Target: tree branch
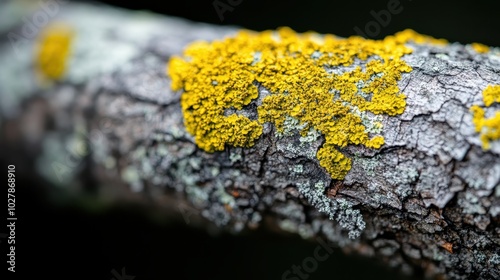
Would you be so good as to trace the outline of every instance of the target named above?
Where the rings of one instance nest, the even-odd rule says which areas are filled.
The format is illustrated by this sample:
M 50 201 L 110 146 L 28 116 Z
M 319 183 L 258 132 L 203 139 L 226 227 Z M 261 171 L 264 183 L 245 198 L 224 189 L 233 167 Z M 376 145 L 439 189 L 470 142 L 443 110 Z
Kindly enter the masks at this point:
M 315 155 L 325 138 L 302 141 L 298 130 L 290 131 L 289 135 L 278 137 L 274 125 L 267 125 L 255 145 L 249 148 L 226 147 L 222 152 L 208 153 L 196 147 L 193 136 L 185 130 L 179 98 L 181 93 L 171 91 L 171 79 L 164 74 L 171 55 L 180 55 L 187 44 L 196 40 L 213 41 L 235 33 L 238 29 L 188 22 L 180 19 L 97 6 L 65 3 L 51 20 L 63 22 L 75 31 L 75 46 L 64 78 L 57 81 L 42 80 L 36 68 L 36 36 L 30 37 L 23 33 L 28 28 L 25 22 L 17 22 L 12 29 L 2 31 L 0 46 L 0 69 L 0 119 L 5 142 L 15 142 L 22 138 L 28 151 L 36 151 L 38 171 L 66 192 L 80 194 L 90 191 L 100 198 L 114 201 L 140 201 L 184 213 L 197 224 L 234 232 L 257 227 L 266 221 L 283 231 L 297 233 L 307 240 L 322 235 L 347 251 L 382 259 L 390 266 L 409 272 L 422 268 L 428 276 L 442 275 L 450 279 L 498 279 L 500 275 L 500 141 L 491 141 L 491 149 L 485 150 L 472 120 L 471 106 L 483 104 L 481 92 L 490 84 L 500 84 L 500 50 L 478 53 L 470 46 L 451 44 L 444 46 L 407 43 L 414 51 L 403 58 L 414 70 L 404 74 L 398 85 L 406 97 L 406 109 L 401 116 L 380 115 L 385 143 L 378 151 L 351 144 L 341 151 L 352 159 L 352 167 L 343 181 L 335 181 L 319 164 Z M 487 115 L 493 115 L 500 104 L 486 108 Z M 259 86 L 260 97 L 268 94 L 267 89 Z M 45 29 L 35 26 L 37 35 Z

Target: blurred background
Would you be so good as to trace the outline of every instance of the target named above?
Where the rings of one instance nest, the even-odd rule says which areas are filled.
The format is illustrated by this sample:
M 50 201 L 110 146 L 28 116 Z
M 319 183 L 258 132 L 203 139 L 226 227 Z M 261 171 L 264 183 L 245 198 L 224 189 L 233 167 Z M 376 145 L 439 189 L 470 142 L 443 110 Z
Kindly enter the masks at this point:
M 259 0 L 195 0 L 166 2 L 148 0 L 127 2 L 115 0 L 106 0 L 101 2 L 132 9 L 150 10 L 160 13 L 186 18 L 191 20 L 223 25 L 235 25 L 259 31 L 284 26 L 288 26 L 297 31 L 302 32 L 311 30 L 323 33 L 330 33 L 344 37 L 356 34 L 355 26 L 364 31 L 367 24 L 376 20 L 372 13 L 378 14 L 382 10 L 388 10 L 388 6 L 392 6 L 397 13 L 392 14 L 385 27 L 380 25 L 380 31 L 375 35 L 367 37 L 379 39 L 410 27 L 419 33 L 447 39 L 451 42 L 469 43 L 478 42 L 492 46 L 500 46 L 500 19 L 498 15 L 497 2 L 484 0 L 468 1 L 455 1 L 443 0 L 439 1 L 419 0 L 381 0 L 369 1 L 365 0 L 345 1 L 310 0 L 306 1 L 292 0 L 288 1 L 282 0 L 271 1 Z M 218 13 L 216 7 L 224 13 Z M 370 27 L 375 32 L 375 27 Z
M 318 244 L 304 241 L 299 237 L 278 235 L 264 227 L 238 236 L 226 235 L 212 235 L 204 230 L 188 227 L 182 219 L 167 221 L 161 217 L 153 218 L 147 209 L 131 205 L 110 207 L 85 205 L 85 201 L 68 201 L 57 204 L 47 198 L 43 187 L 52 187 L 44 179 L 30 172 L 33 168 L 33 163 L 20 161 L 26 151 L 5 146 L 0 135 L 0 163 L 4 171 L 9 164 L 16 164 L 18 193 L 17 208 L 19 220 L 16 230 L 18 246 L 17 259 L 18 276 L 33 273 L 39 277 L 49 277 L 53 279 L 119 279 L 112 271 L 126 274 L 138 280 L 147 279 L 282 279 L 282 273 L 312 254 Z M 409 28 L 421 33 L 455 42 L 466 43 L 478 42 L 492 46 L 500 46 L 500 19 L 492 1 L 420 1 L 416 0 L 352 1 L 333 1 L 319 0 L 297 1 L 229 0 L 150 1 L 146 0 L 128 2 L 115 0 L 99 2 L 114 6 L 137 10 L 145 10 L 218 25 L 234 25 L 255 30 L 273 29 L 280 26 L 288 26 L 299 32 L 312 30 L 322 33 L 332 33 L 340 36 L 361 35 L 375 39 Z M 413 277 L 402 276 L 399 272 L 387 268 L 377 261 L 343 254 L 337 249 L 308 279 L 422 279 L 424 273 L 418 270 Z M 7 242 L 0 234 L 2 255 Z

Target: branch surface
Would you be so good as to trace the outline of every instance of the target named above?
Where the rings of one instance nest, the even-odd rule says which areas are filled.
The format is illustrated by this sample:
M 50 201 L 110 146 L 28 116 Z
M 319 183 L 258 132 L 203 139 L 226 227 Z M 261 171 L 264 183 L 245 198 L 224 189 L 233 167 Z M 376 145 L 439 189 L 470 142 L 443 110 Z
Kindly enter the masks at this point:
M 478 53 L 472 47 L 456 43 L 440 46 L 408 43 L 414 52 L 403 58 L 414 70 L 404 74 L 398 85 L 407 97 L 406 111 L 400 116 L 380 116 L 385 144 L 377 150 L 351 145 L 342 151 L 352 159 L 352 168 L 342 182 L 334 181 L 313 156 L 325 139 L 303 142 L 298 130 L 277 138 L 275 126 L 267 125 L 255 145 L 250 148 L 227 147 L 223 152 L 208 153 L 196 147 L 192 136 L 185 129 L 179 100 L 181 92 L 173 92 L 165 72 L 170 57 L 181 54 L 188 44 L 197 40 L 217 40 L 236 33 L 238 29 L 191 22 L 176 18 L 91 5 L 64 3 L 51 21 L 63 22 L 75 31 L 75 46 L 65 78 L 55 82 L 43 81 L 35 68 L 37 39 L 44 28 L 35 28 L 36 35 L 25 34 L 27 24 L 13 19 L 12 27 L 0 29 L 0 120 L 6 141 L 22 141 L 36 156 L 37 170 L 64 191 L 77 194 L 92 191 L 98 198 L 113 201 L 138 201 L 174 211 L 188 211 L 199 224 L 234 232 L 257 227 L 265 222 L 282 231 L 296 233 L 307 239 L 322 235 L 346 251 L 383 259 L 388 265 L 405 271 L 424 270 L 427 276 L 442 275 L 450 279 L 498 279 L 500 275 L 500 141 L 492 141 L 489 151 L 484 149 L 479 135 L 475 130 L 470 107 L 483 104 L 482 91 L 490 84 L 500 84 L 500 50 L 493 49 L 486 53 Z M 500 105 L 495 104 L 485 110 L 488 115 L 493 115 Z M 269 94 L 263 86 L 258 88 L 260 97 Z M 96 183 L 93 190 L 84 187 L 89 180 Z

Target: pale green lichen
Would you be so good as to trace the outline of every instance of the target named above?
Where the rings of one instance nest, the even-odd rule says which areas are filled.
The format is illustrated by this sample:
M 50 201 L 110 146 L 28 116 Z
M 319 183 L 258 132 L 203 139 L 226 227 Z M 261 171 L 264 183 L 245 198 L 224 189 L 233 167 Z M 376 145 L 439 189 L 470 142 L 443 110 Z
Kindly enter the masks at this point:
M 297 223 L 287 219 L 286 219 L 278 222 L 278 226 L 283 230 L 289 232 L 296 233 L 297 231 Z
M 122 171 L 121 175 L 123 180 L 128 183 L 133 183 L 139 181 L 140 178 L 139 173 L 135 167 L 131 166 L 129 166 Z
M 231 162 L 232 163 L 234 164 L 235 163 L 242 160 L 242 157 L 240 153 L 236 153 L 232 152 L 229 157 Z
M 235 207 L 235 201 L 234 197 L 230 195 L 226 192 L 222 186 L 218 186 L 214 194 L 218 199 L 219 202 L 232 208 Z
M 127 183 L 131 186 L 132 191 L 138 192 L 142 190 L 143 189 L 143 185 L 141 180 L 141 176 L 139 170 L 134 166 L 127 166 L 123 171 L 122 169 L 121 176 L 122 180 Z
M 498 253 L 494 253 L 494 255 L 493 253 L 488 261 L 490 264 L 495 265 L 500 265 L 500 255 Z
M 353 209 L 353 205 L 345 199 L 340 199 L 332 200 L 325 195 L 325 183 L 322 181 L 318 181 L 311 188 L 310 183 L 298 183 L 298 191 L 307 198 L 310 204 L 314 206 L 318 211 L 327 214 L 330 220 L 336 220 L 341 227 L 348 231 L 349 238 L 354 239 L 359 236 L 366 225 L 359 210 Z
M 276 131 L 275 134 L 278 137 L 289 136 L 294 135 L 292 134 L 297 131 L 301 131 L 308 125 L 306 124 L 301 124 L 299 120 L 295 118 L 288 116 L 287 115 L 283 124 L 283 127 L 281 131 L 279 130 Z
M 354 161 L 358 163 L 363 170 L 367 176 L 372 177 L 370 176 L 375 176 L 376 171 L 377 167 L 379 167 L 381 161 L 379 156 L 375 156 L 371 158 L 366 158 L 362 157 L 358 158 L 357 156 Z
M 107 169 L 111 169 L 115 168 L 116 165 L 116 161 L 114 157 L 109 156 L 105 158 L 104 163 L 104 167 Z
M 291 172 L 292 171 L 295 173 L 299 173 L 297 174 L 303 173 L 303 165 L 300 164 L 298 165 L 293 166 L 293 168 L 291 168 Z
M 186 193 L 189 197 L 191 202 L 196 206 L 199 207 L 203 207 L 207 205 L 208 203 L 209 194 L 204 190 L 196 186 L 187 186 L 186 189 Z
M 299 139 L 299 141 L 302 143 L 308 143 L 316 141 L 321 135 L 321 133 L 315 129 L 311 127 L 305 136 L 303 134 Z

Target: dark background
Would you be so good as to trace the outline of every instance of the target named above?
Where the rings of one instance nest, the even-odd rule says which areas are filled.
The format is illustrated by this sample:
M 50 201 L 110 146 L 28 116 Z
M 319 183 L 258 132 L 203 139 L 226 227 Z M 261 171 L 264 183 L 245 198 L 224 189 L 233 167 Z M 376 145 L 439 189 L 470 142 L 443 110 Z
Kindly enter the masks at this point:
M 289 0 L 217 0 L 158 1 L 144 0 L 136 1 L 106 0 L 102 2 L 131 9 L 148 10 L 198 21 L 223 25 L 235 25 L 254 30 L 274 29 L 281 26 L 288 26 L 297 31 L 302 32 L 311 30 L 323 33 L 330 33 L 345 37 L 355 34 L 354 27 L 358 27 L 363 30 L 367 23 L 374 20 L 371 11 L 377 12 L 387 9 L 388 3 L 392 0 L 345 0 L 341 1 L 333 0 L 309 0 L 305 1 Z M 473 1 L 425 0 L 398 0 L 403 11 L 392 16 L 386 27 L 382 27 L 378 35 L 373 38 L 378 39 L 402 30 L 409 28 L 424 34 L 447 39 L 451 42 L 458 42 L 465 43 L 478 42 L 492 46 L 500 46 L 500 17 L 498 11 L 498 1 L 478 0 Z M 214 2 L 225 3 L 241 3 L 234 6 L 232 11 L 225 11 L 222 22 L 214 6 Z
M 21 162 L 22 151 L 0 145 L 0 169 L 7 171 L 7 164 L 16 164 L 18 193 L 17 197 L 18 221 L 16 230 L 17 238 L 17 276 L 56 279 L 113 279 L 112 269 L 116 269 L 119 273 L 124 266 L 128 275 L 134 275 L 136 280 L 151 279 L 280 279 L 283 272 L 312 254 L 318 243 L 306 242 L 295 236 L 276 235 L 264 229 L 241 236 L 212 236 L 205 232 L 187 227 L 185 223 L 178 222 L 166 224 L 151 221 L 143 209 L 129 205 L 106 210 L 94 211 L 83 210 L 75 205 L 55 206 L 49 202 L 43 189 L 50 185 L 29 171 L 33 169 L 32 162 Z M 212 1 L 139 1 L 129 2 L 110 0 L 101 2 L 132 9 L 148 10 L 198 21 L 222 25 L 235 25 L 255 30 L 273 29 L 280 26 L 289 26 L 299 32 L 311 30 L 343 36 L 355 35 L 354 27 L 364 28 L 374 18 L 370 11 L 386 10 L 388 1 L 257 1 L 243 0 L 230 11 L 225 12 L 221 21 Z M 377 39 L 407 28 L 411 28 L 421 33 L 464 43 L 479 42 L 489 45 L 500 46 L 500 19 L 497 8 L 488 1 L 434 1 L 400 0 L 402 11 L 392 16 L 390 22 L 380 29 Z M 375 261 L 344 255 L 338 249 L 307 279 L 406 279 L 394 271 L 385 268 Z M 3 260 L 7 239 L 0 239 L 0 246 Z M 423 272 L 416 272 L 419 280 Z M 221 4 L 229 0 L 219 0 Z M 10 276 L 2 279 L 14 279 Z

